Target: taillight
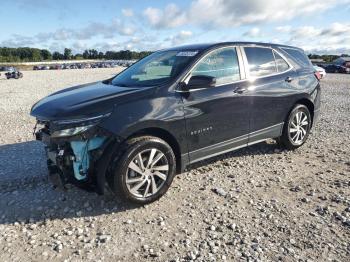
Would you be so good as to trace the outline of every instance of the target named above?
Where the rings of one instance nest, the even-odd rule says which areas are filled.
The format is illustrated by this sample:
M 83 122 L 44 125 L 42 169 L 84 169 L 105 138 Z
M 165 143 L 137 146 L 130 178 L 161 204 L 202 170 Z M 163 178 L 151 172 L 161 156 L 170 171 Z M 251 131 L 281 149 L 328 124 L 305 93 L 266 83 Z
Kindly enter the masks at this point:
M 316 77 L 320 82 L 320 80 L 322 77 L 320 73 L 320 72 L 317 71 L 314 73 Z

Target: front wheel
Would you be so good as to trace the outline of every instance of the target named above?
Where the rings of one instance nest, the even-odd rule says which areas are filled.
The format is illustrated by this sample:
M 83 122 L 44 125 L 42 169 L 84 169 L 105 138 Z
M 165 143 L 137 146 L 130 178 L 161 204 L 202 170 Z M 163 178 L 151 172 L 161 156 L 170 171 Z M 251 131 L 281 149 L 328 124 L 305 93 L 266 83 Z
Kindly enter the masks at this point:
M 312 120 L 311 115 L 308 109 L 305 105 L 297 104 L 290 113 L 284 125 L 282 135 L 280 139 L 281 144 L 288 149 L 295 149 L 299 147 L 305 143 L 307 139 L 310 132 Z
M 124 146 L 124 150 L 121 156 L 114 160 L 116 164 L 114 165 L 110 185 L 113 192 L 117 195 L 126 200 L 139 204 L 148 204 L 158 199 L 166 193 L 172 182 L 176 168 L 175 156 L 170 146 L 163 140 L 159 138 L 150 136 L 143 136 L 128 140 Z

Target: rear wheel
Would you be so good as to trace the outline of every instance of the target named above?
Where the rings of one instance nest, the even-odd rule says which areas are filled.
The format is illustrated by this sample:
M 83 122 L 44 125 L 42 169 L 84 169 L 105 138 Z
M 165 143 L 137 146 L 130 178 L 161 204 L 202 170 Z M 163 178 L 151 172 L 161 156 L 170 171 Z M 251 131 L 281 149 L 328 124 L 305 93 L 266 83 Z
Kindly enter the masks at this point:
M 147 136 L 134 138 L 126 142 L 124 148 L 124 153 L 114 161 L 117 163 L 114 166 L 112 175 L 111 186 L 112 190 L 120 197 L 129 201 L 140 204 L 145 204 L 150 203 L 158 199 L 165 194 L 172 182 L 175 172 L 175 156 L 170 146 L 163 140 L 155 137 Z
M 299 147 L 305 143 L 308 137 L 310 130 L 312 121 L 310 113 L 308 109 L 305 105 L 297 104 L 290 113 L 284 125 L 283 130 L 282 136 L 280 138 L 280 143 L 288 149 L 294 149 Z

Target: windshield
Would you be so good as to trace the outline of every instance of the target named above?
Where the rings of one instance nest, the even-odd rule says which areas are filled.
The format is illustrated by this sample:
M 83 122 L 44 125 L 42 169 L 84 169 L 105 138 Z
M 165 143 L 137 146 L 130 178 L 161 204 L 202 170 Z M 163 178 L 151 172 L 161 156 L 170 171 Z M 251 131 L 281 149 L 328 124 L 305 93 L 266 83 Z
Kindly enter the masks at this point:
M 190 62 L 193 58 L 198 52 L 196 51 L 176 51 L 162 51 L 153 53 L 119 74 L 112 80 L 112 84 L 116 86 L 129 87 L 146 87 L 158 85 L 162 84 L 175 79 Z

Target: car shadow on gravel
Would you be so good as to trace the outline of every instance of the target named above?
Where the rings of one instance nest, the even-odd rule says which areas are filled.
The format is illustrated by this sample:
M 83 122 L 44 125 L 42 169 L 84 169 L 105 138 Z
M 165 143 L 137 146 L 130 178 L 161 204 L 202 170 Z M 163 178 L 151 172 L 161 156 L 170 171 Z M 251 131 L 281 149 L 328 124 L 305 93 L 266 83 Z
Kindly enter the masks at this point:
M 0 145 L 0 224 L 12 224 L 16 222 L 32 223 L 43 222 L 47 219 L 58 219 L 95 217 L 108 214 L 122 212 L 140 207 L 141 206 L 125 203 L 118 199 L 110 192 L 102 196 L 73 187 L 64 192 L 53 188 L 47 178 L 46 158 L 42 143 L 35 141 L 4 145 Z
M 126 203 L 117 198 L 110 192 L 102 196 L 73 187 L 64 192 L 54 189 L 47 179 L 46 157 L 43 148 L 42 144 L 36 141 L 27 142 L 0 146 L 0 224 L 12 224 L 16 222 L 32 223 L 43 222 L 47 219 L 58 219 L 96 217 L 124 211 L 141 207 L 137 205 Z M 278 148 L 275 143 L 262 143 L 235 151 L 194 164 L 189 169 L 193 169 L 219 161 L 224 161 L 230 158 L 238 159 L 243 156 L 249 155 L 274 154 Z

